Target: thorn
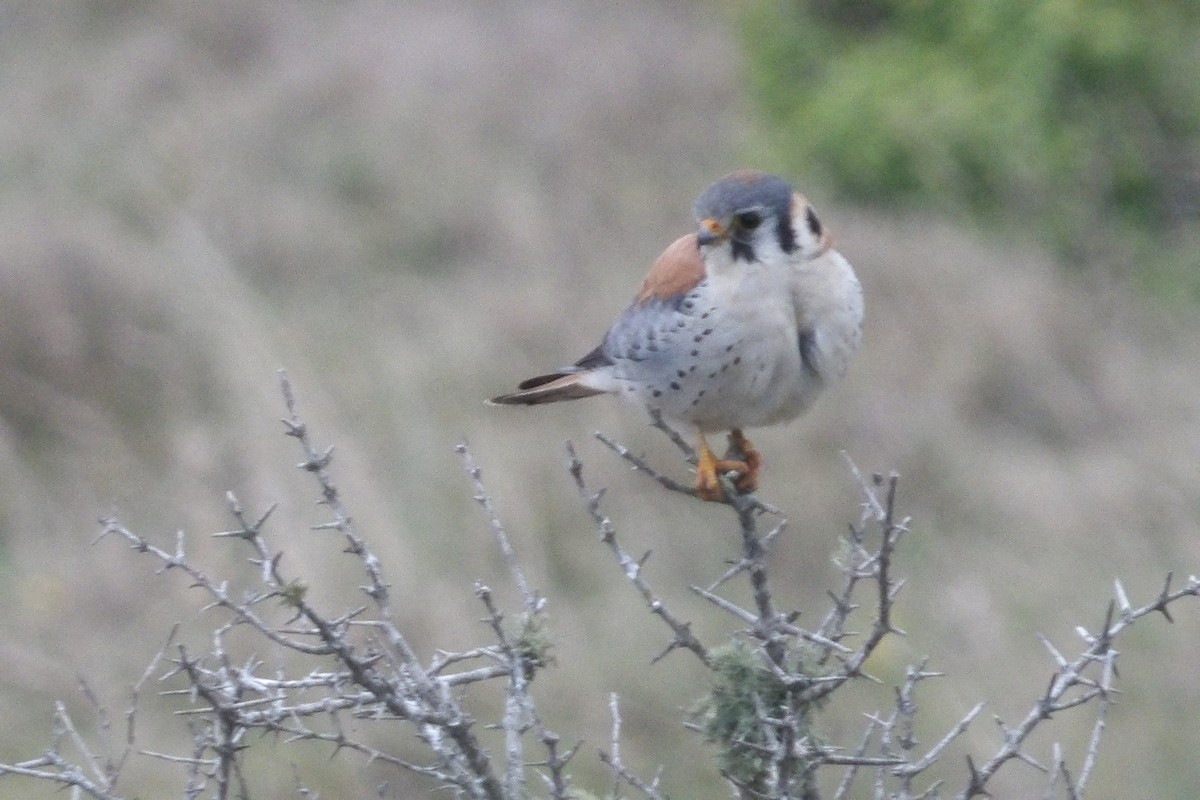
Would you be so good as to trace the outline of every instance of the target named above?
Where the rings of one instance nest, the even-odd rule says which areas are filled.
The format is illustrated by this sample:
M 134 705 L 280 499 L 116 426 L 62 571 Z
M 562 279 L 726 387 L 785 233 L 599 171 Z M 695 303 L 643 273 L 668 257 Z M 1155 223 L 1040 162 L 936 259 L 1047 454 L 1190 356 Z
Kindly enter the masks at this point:
M 1066 667 L 1068 663 L 1064 656 L 1056 649 L 1047 637 L 1040 633 L 1036 635 L 1049 652 L 1056 663 L 1061 668 Z
M 1102 646 L 1104 652 L 1110 648 L 1112 635 L 1111 630 L 1112 623 L 1115 610 L 1115 601 L 1110 599 L 1106 612 L 1105 619 L 1101 633 L 1097 640 Z
M 1131 611 L 1132 607 L 1125 590 L 1120 580 L 1116 579 L 1114 582 L 1114 587 L 1120 609 L 1123 615 L 1127 615 Z
M 1157 601 L 1157 609 L 1161 612 L 1168 622 L 1173 623 L 1174 621 L 1167 607 L 1170 591 L 1170 587 L 1174 572 L 1170 571 L 1167 574 L 1162 591 Z
M 969 783 L 966 792 L 966 797 L 970 798 L 979 795 L 990 797 L 992 796 L 984 790 L 984 780 L 978 771 L 973 760 L 969 754 L 966 757 L 969 774 Z

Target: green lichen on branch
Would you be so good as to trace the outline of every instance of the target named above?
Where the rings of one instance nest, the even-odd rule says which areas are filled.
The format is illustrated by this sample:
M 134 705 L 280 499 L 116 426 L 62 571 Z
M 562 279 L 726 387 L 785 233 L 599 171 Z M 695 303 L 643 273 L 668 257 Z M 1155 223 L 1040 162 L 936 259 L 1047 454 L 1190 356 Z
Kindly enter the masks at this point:
M 718 762 L 722 773 L 738 784 L 751 787 L 765 784 L 772 770 L 776 768 L 779 751 L 777 744 L 782 737 L 789 736 L 794 741 L 814 736 L 812 729 L 813 714 L 822 704 L 798 701 L 800 688 L 807 684 L 803 677 L 816 677 L 805 667 L 803 650 L 792 649 L 785 654 L 783 667 L 777 670 L 769 667 L 762 649 L 743 642 L 734 642 L 712 651 L 713 684 L 708 695 L 697 703 L 692 713 L 693 720 L 703 732 L 706 740 L 718 746 Z M 802 765 L 797 773 L 805 773 L 812 765 Z

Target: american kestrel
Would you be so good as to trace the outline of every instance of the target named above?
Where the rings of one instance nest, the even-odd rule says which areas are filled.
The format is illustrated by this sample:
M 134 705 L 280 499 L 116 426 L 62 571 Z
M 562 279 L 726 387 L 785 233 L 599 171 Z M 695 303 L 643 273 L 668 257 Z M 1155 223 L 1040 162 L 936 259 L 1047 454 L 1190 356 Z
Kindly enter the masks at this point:
M 571 366 L 521 382 L 515 392 L 492 398 L 493 404 L 532 405 L 614 393 L 695 428 L 698 437 L 696 488 L 699 497 L 713 501 L 725 498 L 717 475 L 732 471 L 739 492 L 755 490 L 760 457 L 741 433 L 743 429 L 789 421 L 807 409 L 821 390 L 840 380 L 860 342 L 864 303 L 860 284 L 850 263 L 832 247 L 831 238 L 808 201 L 781 178 L 755 170 L 740 170 L 720 179 L 701 193 L 693 206 L 699 229 L 673 242 L 654 263 L 631 305 L 618 317 L 599 346 Z M 705 433 L 730 430 L 731 458 L 718 459 L 708 445 Z

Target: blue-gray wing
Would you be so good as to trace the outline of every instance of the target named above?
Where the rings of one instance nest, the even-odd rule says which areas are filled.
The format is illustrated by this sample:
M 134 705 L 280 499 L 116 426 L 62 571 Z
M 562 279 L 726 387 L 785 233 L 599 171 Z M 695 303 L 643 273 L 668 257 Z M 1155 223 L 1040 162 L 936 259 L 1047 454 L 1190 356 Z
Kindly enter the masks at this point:
M 602 345 L 585 359 L 602 359 L 634 373 L 640 372 L 638 365 L 661 369 L 662 362 L 686 360 L 698 354 L 700 343 L 713 331 L 705 328 L 708 319 L 715 309 L 705 307 L 703 299 L 708 282 L 701 282 L 689 291 L 661 299 L 653 297 L 637 301 L 625 310 L 608 332 Z

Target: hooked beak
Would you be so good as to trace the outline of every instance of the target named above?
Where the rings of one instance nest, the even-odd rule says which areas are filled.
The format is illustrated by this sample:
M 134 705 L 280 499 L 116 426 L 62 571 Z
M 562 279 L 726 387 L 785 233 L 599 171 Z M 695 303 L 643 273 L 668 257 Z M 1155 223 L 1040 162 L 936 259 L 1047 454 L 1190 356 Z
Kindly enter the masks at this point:
M 697 232 L 697 237 L 698 243 L 702 246 L 710 244 L 723 238 L 727 235 L 728 231 L 727 227 L 717 220 L 713 218 L 706 218 L 700 221 L 700 226 Z

